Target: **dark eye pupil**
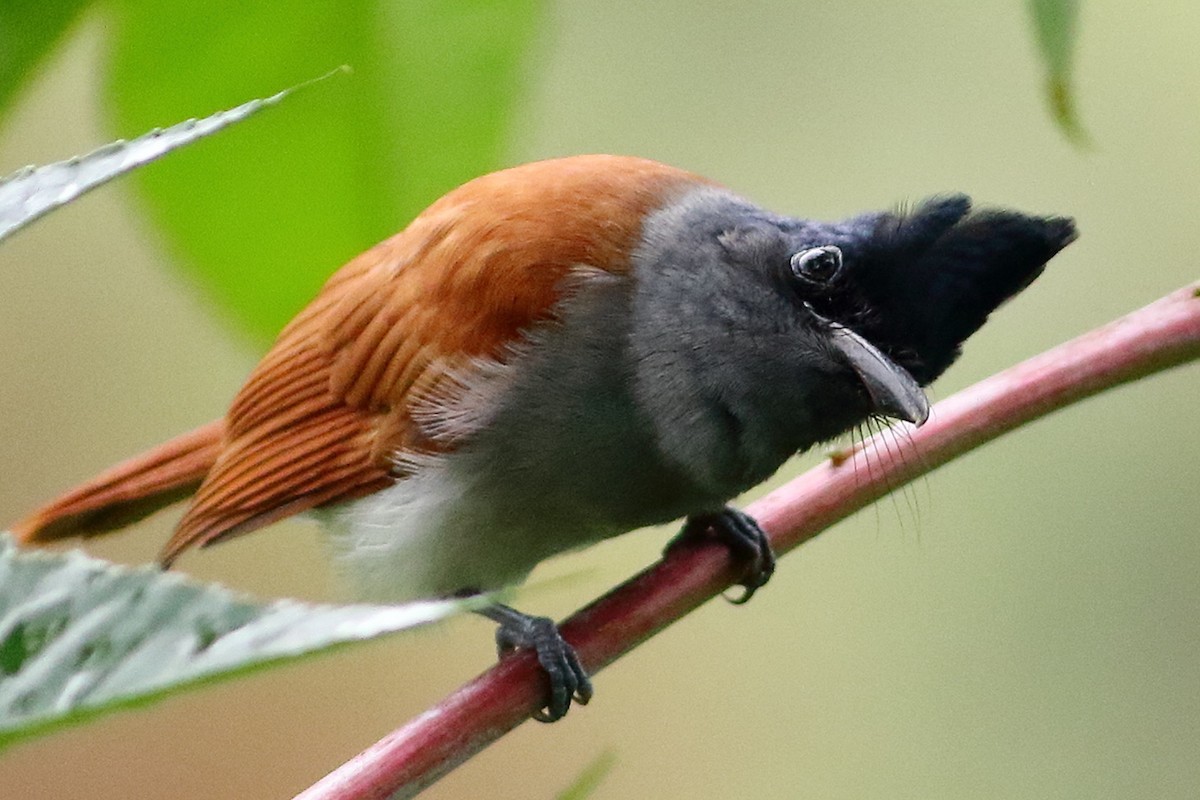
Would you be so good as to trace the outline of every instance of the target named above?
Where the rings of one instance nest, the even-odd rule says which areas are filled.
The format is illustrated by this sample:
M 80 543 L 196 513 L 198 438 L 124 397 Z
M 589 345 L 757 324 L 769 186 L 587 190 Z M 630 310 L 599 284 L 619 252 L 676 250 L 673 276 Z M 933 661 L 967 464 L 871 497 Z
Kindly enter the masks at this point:
M 791 259 L 791 269 L 794 276 L 804 282 L 815 284 L 824 284 L 833 280 L 841 270 L 842 264 L 842 254 L 839 248 L 833 245 L 802 250 L 794 254 Z
M 826 252 L 822 252 L 815 257 L 806 262 L 807 273 L 815 277 L 825 279 L 831 276 L 836 269 L 836 260 L 832 255 Z

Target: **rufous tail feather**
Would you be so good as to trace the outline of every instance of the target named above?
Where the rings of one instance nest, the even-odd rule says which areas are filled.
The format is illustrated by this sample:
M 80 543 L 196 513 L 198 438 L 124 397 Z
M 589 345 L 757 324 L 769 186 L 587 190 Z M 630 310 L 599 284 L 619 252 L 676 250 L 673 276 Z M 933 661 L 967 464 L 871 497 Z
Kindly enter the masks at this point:
M 73 536 L 94 536 L 126 526 L 195 493 L 216 460 L 221 448 L 224 432 L 224 420 L 216 420 L 114 466 L 87 482 L 67 492 L 8 528 L 23 543 L 42 543 Z

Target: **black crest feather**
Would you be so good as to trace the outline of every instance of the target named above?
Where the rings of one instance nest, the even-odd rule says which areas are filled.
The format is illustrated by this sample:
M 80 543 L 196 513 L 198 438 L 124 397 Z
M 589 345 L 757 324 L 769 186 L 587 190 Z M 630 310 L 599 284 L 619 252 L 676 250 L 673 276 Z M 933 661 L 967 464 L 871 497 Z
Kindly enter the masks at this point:
M 929 384 L 958 357 L 962 343 L 984 323 L 991 312 L 1034 280 L 1042 271 L 1047 261 L 1078 236 L 1073 220 L 1062 217 L 1038 217 L 1007 210 L 986 209 L 973 212 L 969 198 L 961 194 L 929 198 L 912 211 L 879 216 L 869 234 L 855 247 L 849 266 L 854 305 L 868 310 L 853 327 L 908 369 L 921 385 Z

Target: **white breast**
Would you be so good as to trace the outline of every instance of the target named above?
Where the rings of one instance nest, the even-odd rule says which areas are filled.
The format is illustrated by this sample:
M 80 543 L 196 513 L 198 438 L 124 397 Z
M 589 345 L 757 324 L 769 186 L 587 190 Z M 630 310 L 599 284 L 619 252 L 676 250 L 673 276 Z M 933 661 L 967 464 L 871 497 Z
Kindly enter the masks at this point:
M 557 538 L 554 531 L 545 530 L 538 519 L 528 518 L 521 527 L 497 518 L 496 509 L 508 503 L 481 490 L 480 481 L 462 473 L 464 465 L 452 457 L 432 460 L 416 474 L 370 496 L 323 511 L 319 516 L 339 571 L 352 593 L 364 601 L 393 602 L 432 597 L 443 597 L 469 590 L 492 589 L 520 583 L 538 562 L 548 555 L 538 543 Z
M 336 559 L 357 594 L 368 600 L 391 601 L 497 588 L 518 583 L 543 559 L 638 527 L 666 522 L 689 513 L 718 509 L 726 498 L 700 493 L 684 465 L 670 462 L 662 453 L 655 433 L 633 397 L 628 347 L 629 289 L 626 280 L 594 275 L 559 308 L 561 321 L 533 331 L 504 365 L 482 364 L 472 375 L 457 375 L 458 391 L 421 400 L 418 409 L 424 430 L 462 438 L 447 456 L 397 455 L 410 475 L 376 494 L 320 512 Z

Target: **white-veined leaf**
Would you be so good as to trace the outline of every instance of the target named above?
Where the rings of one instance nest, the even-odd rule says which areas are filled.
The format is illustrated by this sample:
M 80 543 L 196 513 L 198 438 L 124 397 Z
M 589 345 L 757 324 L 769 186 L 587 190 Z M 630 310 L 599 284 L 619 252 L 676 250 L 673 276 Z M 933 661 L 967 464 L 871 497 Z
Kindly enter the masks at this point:
M 137 139 L 115 141 L 84 155 L 42 166 L 26 166 L 0 181 L 0 240 L 53 209 L 68 203 L 90 190 L 122 174 L 152 161 L 173 150 L 219 131 L 281 101 L 293 92 L 347 69 L 342 67 L 321 77 L 282 91 L 267 98 L 255 99 L 201 119 L 190 119 L 165 129 L 155 129 Z
M 262 603 L 217 585 L 204 584 L 152 567 L 131 568 L 102 561 L 78 551 L 55 553 L 19 549 L 8 534 L 0 534 L 0 747 L 54 728 L 122 707 L 143 704 L 176 690 L 345 644 L 434 622 L 486 601 L 434 601 L 392 606 L 306 604 L 292 599 Z

